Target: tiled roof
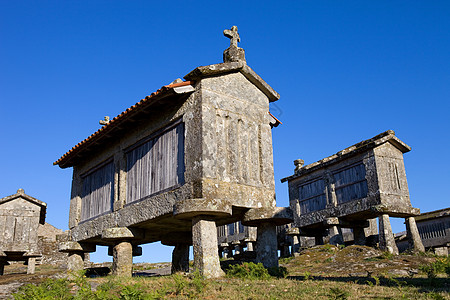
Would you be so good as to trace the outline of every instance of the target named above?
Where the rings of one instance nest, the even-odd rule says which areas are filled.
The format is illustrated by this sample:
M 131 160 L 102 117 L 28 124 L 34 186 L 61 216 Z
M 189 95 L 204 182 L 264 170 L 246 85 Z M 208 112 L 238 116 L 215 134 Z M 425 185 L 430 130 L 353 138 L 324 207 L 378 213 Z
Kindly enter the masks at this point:
M 145 104 L 149 103 L 156 97 L 164 94 L 176 88 L 190 85 L 194 83 L 193 81 L 185 81 L 183 82 L 170 84 L 162 87 L 155 92 L 141 100 L 115 117 L 90 136 L 79 143 L 63 155 L 58 160 L 53 163 L 55 165 L 60 165 L 60 166 L 77 152 L 86 145 L 87 145 L 97 140 L 108 133 L 114 128 L 116 124 L 125 119 L 131 113 L 138 110 Z

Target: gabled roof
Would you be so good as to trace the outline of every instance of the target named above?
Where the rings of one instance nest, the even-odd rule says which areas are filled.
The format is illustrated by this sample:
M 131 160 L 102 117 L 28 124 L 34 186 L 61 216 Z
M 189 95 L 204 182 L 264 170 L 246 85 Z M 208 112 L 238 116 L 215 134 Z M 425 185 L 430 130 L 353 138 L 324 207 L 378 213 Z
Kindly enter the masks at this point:
M 309 173 L 320 168 L 334 164 L 345 159 L 349 157 L 376 147 L 387 142 L 389 142 L 403 153 L 409 152 L 411 148 L 395 136 L 395 132 L 392 130 L 388 130 L 370 139 L 362 141 L 344 149 L 330 156 L 318 161 L 308 165 L 304 166 L 298 171 L 293 175 L 281 179 L 281 182 L 283 182 L 297 178 L 306 173 Z
M 279 101 L 280 95 L 270 86 L 256 73 L 244 62 L 240 61 L 241 62 L 228 62 L 203 66 L 198 67 L 186 75 L 183 79 L 190 80 L 197 80 L 202 78 L 215 76 L 223 74 L 238 72 L 242 73 L 245 77 L 268 97 L 270 102 Z
M 0 199 L 0 205 L 18 198 L 21 198 L 26 200 L 41 207 L 40 214 L 40 221 L 38 221 L 42 224 L 45 224 L 46 209 L 47 205 L 46 203 L 39 200 L 26 194 L 25 193 L 23 189 L 18 189 L 16 194 L 11 195 Z
M 74 160 L 79 154 L 91 146 L 96 145 L 101 140 L 120 130 L 120 125 L 122 125 L 131 119 L 131 117 L 152 105 L 169 96 L 192 93 L 194 90 L 193 81 L 186 81 L 182 82 L 176 83 L 164 86 L 155 92 L 141 100 L 111 120 L 90 136 L 73 147 L 60 158 L 52 164 L 58 165 L 62 168 L 65 168 L 73 166 Z

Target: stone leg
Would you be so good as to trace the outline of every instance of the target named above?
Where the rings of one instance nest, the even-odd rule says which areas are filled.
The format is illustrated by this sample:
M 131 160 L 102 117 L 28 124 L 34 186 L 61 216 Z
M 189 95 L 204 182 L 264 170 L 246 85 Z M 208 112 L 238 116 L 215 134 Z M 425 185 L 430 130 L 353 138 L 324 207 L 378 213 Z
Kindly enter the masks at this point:
M 132 275 L 132 258 L 133 248 L 131 243 L 127 241 L 122 241 L 113 246 L 113 255 L 112 274 L 118 276 L 131 277 Z
M 35 273 L 35 269 L 36 259 L 35 257 L 29 257 L 27 261 L 27 274 L 33 274 Z
M 4 268 L 6 264 L 7 266 L 7 262 L 5 261 L 0 261 L 0 276 L 3 275 L 4 275 Z
M 300 244 L 299 237 L 297 235 L 293 235 L 292 238 L 292 255 L 295 255 L 293 254 L 299 252 Z
M 359 227 L 355 227 L 354 229 L 353 227 L 354 244 L 357 245 L 365 245 L 366 241 L 366 237 L 365 235 L 364 228 Z
M 69 273 L 69 279 L 72 278 L 76 277 L 77 273 L 83 270 L 84 268 L 84 253 L 80 251 L 75 251 L 73 252 L 68 252 L 68 265 L 67 265 Z
M 398 249 L 395 242 L 390 223 L 389 216 L 388 214 L 384 214 L 379 217 L 379 248 L 384 251 L 387 251 L 392 254 L 397 255 L 399 254 Z
M 329 234 L 330 238 L 329 243 L 333 245 L 340 245 L 344 244 L 344 242 L 342 232 L 340 227 L 336 226 L 333 226 L 329 228 Z
M 218 255 L 217 232 L 217 227 L 215 221 L 204 216 L 194 217 L 192 221 L 193 246 L 194 258 L 194 268 L 200 271 L 201 275 L 207 278 L 216 278 L 225 275 L 221 268 Z
M 287 244 L 285 244 L 280 247 L 282 247 L 281 250 L 280 256 L 283 257 L 288 257 L 290 256 L 290 252 L 289 245 Z
M 230 247 L 227 246 L 223 247 L 223 258 L 229 258 L 229 248 Z
M 249 241 L 246 245 L 247 245 L 247 251 L 254 251 L 253 242 Z
M 410 249 L 412 249 L 414 253 L 415 252 L 425 252 L 425 248 L 424 247 L 416 225 L 415 218 L 413 217 L 407 217 L 409 218 L 405 218 L 406 224 L 407 236 L 409 244 Z
M 324 243 L 324 239 L 323 235 L 317 235 L 319 236 L 315 236 L 315 245 L 323 245 Z
M 189 272 L 189 244 L 177 244 L 174 248 L 173 252 L 172 253 L 172 262 L 171 273 L 173 274 L 177 272 Z
M 234 247 L 234 255 L 238 255 L 241 254 L 241 248 L 240 244 L 236 244 Z
M 276 226 L 269 223 L 264 222 L 259 224 L 257 228 L 257 237 L 256 254 L 257 262 L 261 262 L 266 268 L 274 267 L 278 267 L 277 239 L 276 230 Z

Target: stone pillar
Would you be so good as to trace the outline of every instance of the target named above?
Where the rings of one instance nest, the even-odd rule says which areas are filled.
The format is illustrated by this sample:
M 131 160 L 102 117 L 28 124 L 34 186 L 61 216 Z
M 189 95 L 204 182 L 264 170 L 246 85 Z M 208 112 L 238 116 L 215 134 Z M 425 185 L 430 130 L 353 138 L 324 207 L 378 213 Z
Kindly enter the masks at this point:
M 172 255 L 172 260 L 171 273 L 173 274 L 177 272 L 189 272 L 189 244 L 183 244 L 179 243 L 181 244 L 176 244 L 173 250 Z
M 329 236 L 330 238 L 329 243 L 333 245 L 343 245 L 344 243 L 344 241 L 341 228 L 338 226 L 334 225 L 329 228 Z
M 389 216 L 388 214 L 384 214 L 379 217 L 379 246 L 380 250 L 387 251 L 392 254 L 397 255 L 399 254 L 398 249 L 395 242 L 390 223 Z
M 80 251 L 69 251 L 68 254 L 67 266 L 69 273 L 69 278 L 74 278 L 77 274 L 79 272 L 83 270 L 84 268 L 84 252 Z
M 234 246 L 234 255 L 237 255 L 241 254 L 241 246 L 239 242 L 236 242 Z
M 253 243 L 252 241 L 248 241 L 246 244 L 247 248 L 247 251 L 252 251 L 250 252 L 254 251 Z
M 298 236 L 297 235 L 293 235 L 292 238 L 292 255 L 294 255 L 294 253 L 298 253 L 300 248 L 300 241 Z
M 290 255 L 290 253 L 289 244 L 283 244 L 281 247 L 280 256 L 283 257 L 289 257 Z
M 420 236 L 418 230 L 414 217 L 406 217 L 405 220 L 407 235 L 409 246 L 409 248 L 413 250 L 413 252 L 425 252 L 425 248 L 424 247 Z
M 113 255 L 112 274 L 118 276 L 131 277 L 132 275 L 132 257 L 133 249 L 132 244 L 128 241 L 120 241 L 113 246 Z
M 368 220 L 369 224 L 369 227 L 365 228 L 364 229 L 366 240 L 366 245 L 372 247 L 376 247 L 376 246 L 378 242 L 378 237 L 379 239 L 378 233 L 377 218 L 373 218 Z
M 226 259 L 230 257 L 229 252 L 229 246 L 223 246 L 223 258 L 224 258 Z
M 35 269 L 36 259 L 35 257 L 29 257 L 27 260 L 27 274 L 33 274 L 35 273 Z
M 266 268 L 274 267 L 278 267 L 278 262 L 276 226 L 270 223 L 266 222 L 261 222 L 257 227 L 257 237 L 256 254 L 257 262 L 261 262 Z
M 194 268 L 200 271 L 201 275 L 207 278 L 216 278 L 225 275 L 221 268 L 218 255 L 217 232 L 217 227 L 213 218 L 209 218 L 204 216 L 193 217 L 192 224 L 193 245 L 194 259 Z
M 323 245 L 324 243 L 324 236 L 322 235 L 318 235 L 314 237 L 315 239 L 315 244 L 318 245 Z
M 360 227 L 354 227 L 353 229 L 352 227 L 354 239 L 354 244 L 357 245 L 365 245 L 366 241 L 366 237 L 365 235 L 364 228 Z

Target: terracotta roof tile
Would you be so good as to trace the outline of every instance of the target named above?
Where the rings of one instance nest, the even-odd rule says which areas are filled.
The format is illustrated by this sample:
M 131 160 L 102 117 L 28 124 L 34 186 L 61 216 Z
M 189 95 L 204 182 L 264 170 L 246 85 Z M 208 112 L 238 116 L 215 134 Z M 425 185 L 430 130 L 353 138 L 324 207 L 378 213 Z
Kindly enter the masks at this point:
M 187 86 L 193 84 L 193 81 L 185 81 L 183 82 L 166 85 L 154 92 L 150 96 L 146 96 L 146 97 L 127 109 L 117 116 L 110 120 L 107 124 L 103 126 L 87 138 L 80 142 L 63 155 L 58 160 L 53 163 L 53 165 L 58 165 L 71 155 L 79 148 L 91 142 L 96 138 L 110 131 L 117 122 L 126 118 L 129 113 L 135 110 L 151 100 L 154 97 L 177 87 Z

